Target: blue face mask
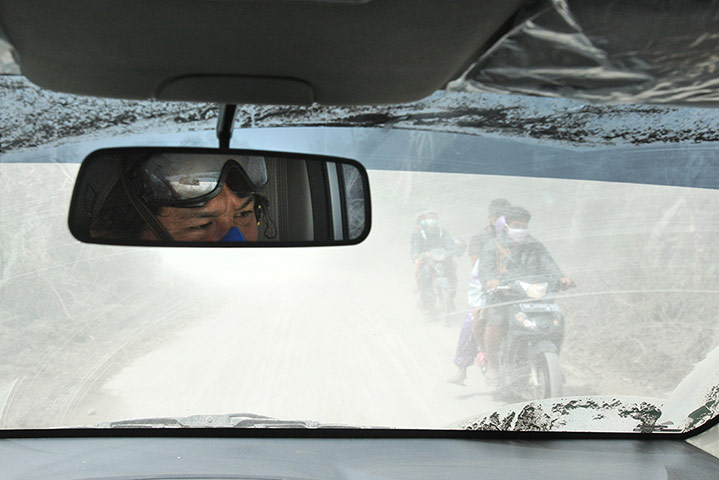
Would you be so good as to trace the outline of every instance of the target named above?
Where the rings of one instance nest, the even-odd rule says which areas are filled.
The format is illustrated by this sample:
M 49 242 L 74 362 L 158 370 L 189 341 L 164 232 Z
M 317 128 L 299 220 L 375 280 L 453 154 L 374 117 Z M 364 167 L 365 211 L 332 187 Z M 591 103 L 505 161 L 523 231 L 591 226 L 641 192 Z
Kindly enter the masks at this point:
M 247 240 L 242 233 L 237 227 L 232 227 L 228 232 L 220 241 L 223 242 L 243 242 Z

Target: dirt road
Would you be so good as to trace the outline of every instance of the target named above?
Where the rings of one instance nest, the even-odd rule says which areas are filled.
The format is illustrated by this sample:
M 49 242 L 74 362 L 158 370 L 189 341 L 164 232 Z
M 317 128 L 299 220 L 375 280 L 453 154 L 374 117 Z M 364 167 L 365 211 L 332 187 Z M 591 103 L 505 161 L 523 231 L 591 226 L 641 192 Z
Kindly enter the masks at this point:
M 492 197 L 504 196 L 533 210 L 533 234 L 542 239 L 565 271 L 577 279 L 580 288 L 560 302 L 567 315 L 567 339 L 560 359 L 567 376 L 567 393 L 655 395 L 671 389 L 716 342 L 716 328 L 700 308 L 711 310 L 718 294 L 708 290 L 706 280 L 714 276 L 712 237 L 716 199 L 713 191 L 571 181 L 392 172 L 372 172 L 373 230 L 367 241 L 356 247 L 244 250 L 140 249 L 83 245 L 71 239 L 66 227 L 66 210 L 77 165 L 5 165 L 2 187 L 10 200 L 0 215 L 3 248 L 2 323 L 0 387 L 15 382 L 1 422 L 5 428 L 96 423 L 114 419 L 205 413 L 250 412 L 277 417 L 349 424 L 439 428 L 498 406 L 476 369 L 471 369 L 466 388 L 448 384 L 458 328 L 428 323 L 417 313 L 407 250 L 414 214 L 429 205 L 439 212 L 441 224 L 465 241 L 477 228 L 482 209 Z M 27 197 L 34 187 L 27 183 L 41 177 L 54 195 Z M 468 277 L 470 265 L 466 256 L 458 259 L 460 280 Z M 13 175 L 13 169 L 24 169 L 25 175 Z M 463 288 L 456 303 L 462 306 Z

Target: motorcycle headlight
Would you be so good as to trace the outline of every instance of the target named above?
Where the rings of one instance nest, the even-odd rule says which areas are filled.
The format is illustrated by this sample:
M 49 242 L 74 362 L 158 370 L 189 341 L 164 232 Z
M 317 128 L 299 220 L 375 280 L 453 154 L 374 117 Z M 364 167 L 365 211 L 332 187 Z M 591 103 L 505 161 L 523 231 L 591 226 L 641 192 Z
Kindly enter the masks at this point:
M 528 318 L 524 312 L 517 312 L 514 317 L 516 322 L 525 328 L 533 330 L 537 330 L 537 326 L 536 322 Z

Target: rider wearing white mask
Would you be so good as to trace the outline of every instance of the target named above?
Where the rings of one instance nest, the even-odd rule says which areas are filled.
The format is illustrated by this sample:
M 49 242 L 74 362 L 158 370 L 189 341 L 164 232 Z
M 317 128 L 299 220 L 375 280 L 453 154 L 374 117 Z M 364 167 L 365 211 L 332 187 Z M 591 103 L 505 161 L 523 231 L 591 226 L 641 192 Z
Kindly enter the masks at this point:
M 480 255 L 478 273 L 480 280 L 487 290 L 491 291 L 502 283 L 534 276 L 551 276 L 564 285 L 568 286 L 572 284 L 572 280 L 564 275 L 544 245 L 529 234 L 530 212 L 521 207 L 509 207 L 505 212 L 506 225 L 504 233 L 486 244 Z M 498 351 L 504 336 L 507 319 L 506 307 L 488 305 L 486 308 L 487 320 L 484 332 L 484 342 L 487 360 L 487 375 L 490 379 L 496 376 Z
M 437 212 L 430 210 L 422 210 L 415 219 L 415 230 L 411 238 L 410 255 L 415 265 L 415 275 L 423 307 L 427 309 L 432 298 L 426 294 L 431 286 L 431 278 L 428 274 L 426 267 L 432 249 L 441 248 L 446 250 L 450 255 L 446 260 L 446 274 L 449 280 L 450 288 L 449 296 L 452 304 L 456 295 L 457 283 L 456 263 L 453 257 L 460 254 L 457 244 L 449 232 L 439 226 Z

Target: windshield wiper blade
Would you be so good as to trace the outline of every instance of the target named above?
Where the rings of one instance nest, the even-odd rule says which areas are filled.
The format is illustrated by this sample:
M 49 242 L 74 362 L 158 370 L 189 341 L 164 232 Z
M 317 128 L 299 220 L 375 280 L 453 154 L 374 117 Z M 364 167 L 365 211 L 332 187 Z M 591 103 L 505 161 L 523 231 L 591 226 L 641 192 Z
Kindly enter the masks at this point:
M 184 417 L 167 417 L 145 418 L 107 422 L 100 423 L 96 427 L 103 428 L 286 428 L 301 429 L 324 428 L 357 428 L 339 424 L 323 424 L 316 421 L 294 420 L 287 420 L 249 413 L 232 413 L 234 414 L 211 415 L 195 415 Z
M 144 418 L 125 420 L 106 422 L 102 422 L 96 426 L 100 428 L 175 428 L 183 426 L 178 419 L 170 417 L 156 417 L 154 418 Z
M 664 432 L 668 433 L 677 432 L 681 432 L 682 430 L 678 428 L 670 428 L 671 425 L 673 425 L 673 422 L 669 421 L 661 424 L 641 424 L 633 429 L 634 432 L 645 433 L 651 433 Z
M 321 428 L 325 426 L 315 421 L 291 420 L 287 420 L 253 414 L 241 413 L 228 415 L 231 422 L 235 422 L 231 426 L 234 428 Z

